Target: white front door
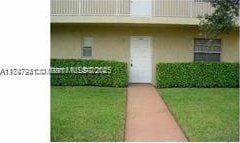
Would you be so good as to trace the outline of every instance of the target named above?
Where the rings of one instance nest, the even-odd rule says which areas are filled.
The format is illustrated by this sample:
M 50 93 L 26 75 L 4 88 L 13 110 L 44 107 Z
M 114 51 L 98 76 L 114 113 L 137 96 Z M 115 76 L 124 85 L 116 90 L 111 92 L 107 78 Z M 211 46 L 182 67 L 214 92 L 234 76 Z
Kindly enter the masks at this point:
M 131 0 L 131 16 L 136 17 L 143 16 L 147 17 L 146 16 L 148 17 L 152 15 L 152 0 Z
M 133 36 L 135 37 L 131 37 L 130 52 L 130 73 L 129 82 L 132 83 L 151 83 L 152 81 L 152 58 L 151 43 L 151 39 L 150 37 L 140 36 Z

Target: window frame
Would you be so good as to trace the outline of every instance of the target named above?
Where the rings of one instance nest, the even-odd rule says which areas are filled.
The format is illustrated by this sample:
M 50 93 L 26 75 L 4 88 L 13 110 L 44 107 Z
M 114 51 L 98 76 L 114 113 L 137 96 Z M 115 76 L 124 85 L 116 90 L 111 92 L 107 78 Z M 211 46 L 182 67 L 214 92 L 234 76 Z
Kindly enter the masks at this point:
M 218 38 L 216 39 L 200 38 L 194 38 L 193 41 L 193 61 L 196 62 L 202 61 L 209 62 L 221 62 L 222 46 L 222 39 Z M 220 41 L 219 45 L 219 47 L 220 45 L 219 50 L 211 50 L 207 51 L 201 50 L 203 51 L 199 50 L 195 50 L 196 46 L 195 48 L 195 41 L 198 40 L 207 40 L 208 43 L 210 40 L 216 40 Z M 195 54 L 198 54 L 196 53 L 209 54 L 219 54 L 219 59 L 215 61 L 207 59 L 197 60 L 195 58 Z
M 93 50 L 94 40 L 92 36 L 84 36 L 82 37 L 81 52 L 81 57 L 86 58 L 91 58 L 93 54 Z M 84 55 L 84 49 L 86 48 L 90 48 L 91 50 L 91 55 Z M 91 41 L 90 45 L 85 45 L 85 41 L 86 43 L 85 39 L 88 38 L 92 39 L 91 40 Z

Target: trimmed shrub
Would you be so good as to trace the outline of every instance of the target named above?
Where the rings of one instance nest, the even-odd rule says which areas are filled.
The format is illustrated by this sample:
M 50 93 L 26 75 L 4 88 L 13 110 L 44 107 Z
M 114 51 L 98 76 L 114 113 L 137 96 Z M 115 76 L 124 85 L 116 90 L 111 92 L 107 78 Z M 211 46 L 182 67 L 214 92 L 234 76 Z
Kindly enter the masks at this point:
M 94 73 L 51 73 L 51 85 L 54 86 L 82 86 L 86 85 L 93 86 L 99 86 L 120 87 L 126 87 L 126 86 L 128 82 L 128 76 L 127 63 L 114 61 L 93 60 L 89 60 L 69 59 L 51 59 L 51 66 L 52 68 L 56 68 L 85 67 L 90 67 L 94 68 L 99 67 L 111 67 L 111 73 L 96 73 L 99 71 L 94 71 Z
M 157 64 L 156 71 L 157 88 L 158 87 L 162 88 L 177 87 L 201 87 L 205 88 L 216 87 L 239 87 L 239 63 L 227 63 L 205 62 L 195 62 L 193 63 L 161 63 Z

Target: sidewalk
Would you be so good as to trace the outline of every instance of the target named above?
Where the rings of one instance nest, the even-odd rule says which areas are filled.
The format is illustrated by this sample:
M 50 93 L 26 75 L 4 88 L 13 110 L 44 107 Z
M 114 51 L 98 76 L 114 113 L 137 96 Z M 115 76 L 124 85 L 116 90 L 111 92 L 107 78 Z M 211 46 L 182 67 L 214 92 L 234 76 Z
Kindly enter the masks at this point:
M 187 141 L 187 140 L 182 131 L 177 124 L 161 98 L 158 94 L 156 90 L 152 85 L 148 84 L 133 84 L 128 86 L 127 107 L 127 113 L 125 133 L 125 141 L 141 141 L 139 142 L 148 141 Z

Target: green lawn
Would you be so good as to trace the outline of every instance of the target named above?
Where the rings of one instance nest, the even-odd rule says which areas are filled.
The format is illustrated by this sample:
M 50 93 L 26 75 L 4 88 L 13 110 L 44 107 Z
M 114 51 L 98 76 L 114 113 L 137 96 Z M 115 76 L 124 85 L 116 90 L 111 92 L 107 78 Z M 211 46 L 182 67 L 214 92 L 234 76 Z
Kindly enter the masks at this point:
M 181 127 L 184 131 L 189 141 L 239 141 L 239 92 L 237 88 L 215 88 L 217 89 L 209 88 L 203 88 L 199 89 L 195 88 L 172 88 L 170 89 L 159 89 L 159 92 L 162 97 L 177 121 Z
M 126 89 L 122 88 L 92 87 L 72 87 L 51 87 L 51 141 L 123 141 L 124 135 L 125 114 L 126 94 Z

